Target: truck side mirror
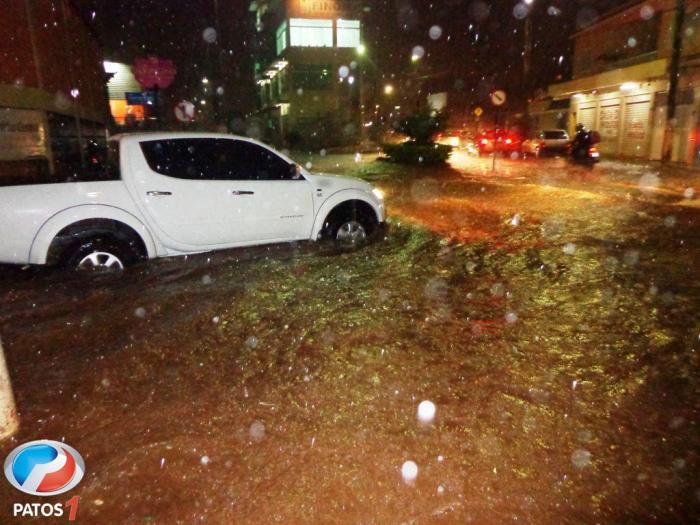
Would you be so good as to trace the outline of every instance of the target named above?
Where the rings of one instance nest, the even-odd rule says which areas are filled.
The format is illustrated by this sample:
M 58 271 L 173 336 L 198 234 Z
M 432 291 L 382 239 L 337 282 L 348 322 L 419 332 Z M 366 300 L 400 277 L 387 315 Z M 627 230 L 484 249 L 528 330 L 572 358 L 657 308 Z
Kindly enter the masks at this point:
M 302 178 L 301 172 L 301 168 L 298 163 L 293 162 L 289 164 L 290 174 L 290 178 L 293 180 L 298 180 Z

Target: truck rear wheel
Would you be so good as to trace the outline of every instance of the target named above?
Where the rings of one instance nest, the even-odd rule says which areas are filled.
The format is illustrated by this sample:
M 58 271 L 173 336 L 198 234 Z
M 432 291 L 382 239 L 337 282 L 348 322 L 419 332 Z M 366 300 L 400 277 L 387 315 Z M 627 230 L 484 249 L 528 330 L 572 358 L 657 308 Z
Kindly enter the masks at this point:
M 81 239 L 71 246 L 65 253 L 64 265 L 67 269 L 88 272 L 119 273 L 142 257 L 137 248 L 127 241 L 107 235 L 105 236 L 94 236 Z

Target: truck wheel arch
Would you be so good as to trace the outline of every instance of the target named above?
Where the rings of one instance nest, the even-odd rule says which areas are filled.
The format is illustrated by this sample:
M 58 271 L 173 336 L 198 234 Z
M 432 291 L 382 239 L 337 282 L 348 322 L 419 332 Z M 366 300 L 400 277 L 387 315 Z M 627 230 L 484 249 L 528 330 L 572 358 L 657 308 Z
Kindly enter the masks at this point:
M 135 216 L 119 208 L 101 205 L 85 205 L 66 209 L 52 217 L 44 223 L 33 240 L 29 256 L 29 263 L 34 264 L 56 263 L 61 254 L 61 249 L 66 243 L 61 241 L 61 237 L 66 239 L 84 234 L 88 236 L 91 232 L 103 232 L 108 231 L 132 240 L 146 259 L 156 256 L 158 251 L 153 238 L 146 226 Z
M 367 212 L 371 211 L 374 215 L 374 218 L 378 223 L 382 221 L 382 214 L 372 202 L 367 198 L 365 193 L 359 190 L 343 190 L 335 194 L 325 201 L 317 213 L 312 232 L 312 239 L 317 239 L 321 237 L 324 231 L 327 222 L 333 213 L 343 209 L 346 206 L 358 206 Z

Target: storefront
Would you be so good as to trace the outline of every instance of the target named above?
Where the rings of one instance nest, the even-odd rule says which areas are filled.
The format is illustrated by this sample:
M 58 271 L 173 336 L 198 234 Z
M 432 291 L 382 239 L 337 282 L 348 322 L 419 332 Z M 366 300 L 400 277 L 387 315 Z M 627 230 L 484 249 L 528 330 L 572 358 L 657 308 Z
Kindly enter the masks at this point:
M 95 38 L 78 13 L 73 3 L 66 0 L 51 2 L 26 2 L 18 0 L 6 0 L 7 5 L 0 20 L 0 30 L 3 34 L 17 35 L 0 43 L 0 184 L 10 184 L 66 180 L 76 176 L 83 168 L 88 160 L 86 150 L 93 142 L 104 143 L 106 139 L 107 106 L 104 71 L 101 66 L 101 53 Z

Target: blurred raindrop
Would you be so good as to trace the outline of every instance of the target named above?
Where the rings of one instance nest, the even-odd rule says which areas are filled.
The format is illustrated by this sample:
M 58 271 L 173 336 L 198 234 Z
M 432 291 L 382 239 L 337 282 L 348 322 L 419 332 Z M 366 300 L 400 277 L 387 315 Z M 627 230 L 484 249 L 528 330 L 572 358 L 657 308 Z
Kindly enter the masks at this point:
M 212 44 L 216 42 L 217 38 L 217 34 L 216 30 L 212 27 L 207 27 L 207 28 L 203 30 L 202 35 L 203 40 L 208 44 Z
M 485 2 L 481 0 L 472 1 L 468 8 L 468 12 L 469 16 L 477 22 L 482 22 L 488 18 L 490 11 L 490 5 Z
M 529 13 L 529 7 L 522 2 L 519 2 L 514 6 L 513 11 L 513 16 L 517 19 L 521 20 L 527 17 Z
M 443 33 L 443 32 L 442 28 L 438 25 L 433 25 L 429 30 L 429 36 L 432 40 L 436 40 L 440 39 Z
M 408 461 L 404 462 L 401 468 L 401 473 L 403 478 L 406 483 L 412 483 L 417 478 L 418 472 L 418 468 L 417 464 L 413 461 Z
M 256 421 L 251 424 L 249 431 L 249 436 L 253 441 L 258 442 L 265 438 L 265 428 L 264 424 L 260 421 Z
M 417 416 L 420 422 L 427 424 L 432 422 L 435 416 L 436 412 L 436 407 L 434 403 L 428 400 L 424 400 L 418 405 L 417 412 Z
M 580 469 L 590 466 L 591 462 L 591 453 L 584 449 L 578 449 L 571 455 L 571 460 L 574 466 Z
M 647 21 L 653 18 L 655 12 L 653 8 L 650 5 L 646 4 L 640 8 L 640 16 L 643 20 L 647 20 Z
M 638 186 L 641 191 L 645 193 L 651 193 L 658 189 L 660 185 L 660 180 L 658 175 L 653 173 L 648 173 L 639 178 Z
M 576 28 L 580 30 L 584 29 L 596 23 L 599 17 L 597 11 L 591 7 L 581 7 L 576 16 Z

